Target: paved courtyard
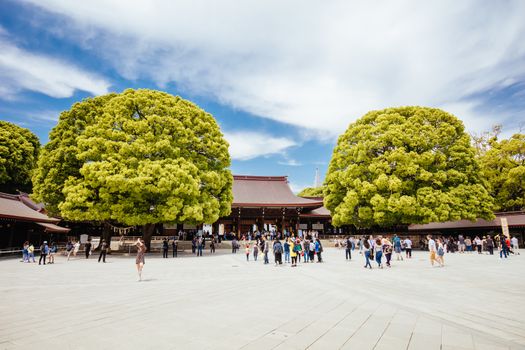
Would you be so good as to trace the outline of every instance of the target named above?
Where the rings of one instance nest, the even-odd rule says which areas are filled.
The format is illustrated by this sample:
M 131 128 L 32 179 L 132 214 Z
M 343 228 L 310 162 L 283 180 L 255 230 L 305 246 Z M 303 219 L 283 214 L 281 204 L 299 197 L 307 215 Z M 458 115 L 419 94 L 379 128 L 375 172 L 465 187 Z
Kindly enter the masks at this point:
M 269 349 L 525 349 L 525 255 L 514 256 L 504 262 L 495 256 L 448 254 L 445 268 L 431 268 L 424 252 L 416 252 L 410 261 L 394 261 L 391 269 L 364 270 L 362 257 L 356 254 L 351 262 L 344 261 L 344 250 L 326 249 L 324 264 L 301 264 L 297 268 L 263 265 L 262 261 L 246 263 L 244 253 L 234 255 L 224 251 L 200 259 L 187 254 L 175 259 L 162 259 L 157 256 L 147 256 L 143 282 L 137 282 L 133 257 L 109 257 L 106 264 L 79 258 L 68 262 L 60 257 L 54 265 L 23 264 L 14 259 L 0 261 L 0 349 L 7 349 Z

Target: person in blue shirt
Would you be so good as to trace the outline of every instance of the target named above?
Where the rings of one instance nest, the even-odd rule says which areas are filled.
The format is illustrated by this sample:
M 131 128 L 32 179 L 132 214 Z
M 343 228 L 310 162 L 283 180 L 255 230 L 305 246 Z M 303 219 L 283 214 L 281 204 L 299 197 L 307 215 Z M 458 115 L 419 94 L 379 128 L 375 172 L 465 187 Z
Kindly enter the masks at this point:
M 58 250 L 58 246 L 57 245 L 55 242 L 52 242 L 50 247 L 49 250 L 49 259 L 48 263 L 50 264 L 54 264 L 55 260 L 55 256 Z
M 396 260 L 403 260 L 402 253 L 401 238 L 396 235 L 395 234 L 392 241 L 394 248 L 394 249 L 396 256 Z
M 317 237 L 315 244 L 315 252 L 318 258 L 318 261 L 316 262 L 320 263 L 322 262 L 322 258 L 321 253 L 323 252 L 323 248 L 319 239 Z
M 288 241 L 289 240 L 285 240 L 284 244 L 283 245 L 284 249 L 285 263 L 289 263 L 290 261 L 290 245 Z

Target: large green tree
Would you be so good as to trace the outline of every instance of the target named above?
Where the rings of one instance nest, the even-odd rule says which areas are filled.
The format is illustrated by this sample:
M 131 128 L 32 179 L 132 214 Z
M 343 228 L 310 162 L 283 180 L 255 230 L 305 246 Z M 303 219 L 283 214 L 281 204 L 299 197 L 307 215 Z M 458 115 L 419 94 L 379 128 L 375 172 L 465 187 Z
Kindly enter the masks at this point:
M 214 118 L 194 104 L 181 98 L 159 91 L 129 89 L 120 94 L 113 94 L 87 99 L 74 105 L 70 110 L 62 113 L 57 126 L 51 131 L 49 143 L 44 147 L 34 179 L 34 197 L 42 201 L 65 218 L 72 220 L 92 220 L 130 225 L 145 225 L 145 237 L 148 244 L 155 223 L 213 223 L 221 216 L 228 215 L 233 197 L 228 146 Z
M 518 134 L 512 136 L 511 138 L 498 141 L 497 136 L 489 138 L 487 144 L 486 150 L 480 154 L 480 163 L 482 166 L 483 174 L 488 181 L 490 194 L 494 197 L 495 201 L 494 209 L 500 211 L 525 210 L 525 134 Z
M 31 192 L 31 176 L 36 163 L 40 147 L 39 139 L 29 130 L 5 121 L 0 121 L 0 192 L 16 193 L 17 190 L 27 192 Z
M 301 191 L 298 194 L 299 197 L 323 197 L 323 189 L 325 189 L 321 186 L 319 187 L 307 187 L 305 188 Z
M 475 151 L 461 121 L 451 114 L 435 108 L 413 107 L 401 107 L 369 112 L 351 125 L 339 138 L 331 159 L 325 184 L 325 205 L 332 212 L 334 225 L 353 224 L 360 227 L 386 226 L 465 219 L 473 220 L 479 217 L 488 219 L 493 218 L 492 208 L 493 202 L 480 175 L 480 167 L 475 158 Z

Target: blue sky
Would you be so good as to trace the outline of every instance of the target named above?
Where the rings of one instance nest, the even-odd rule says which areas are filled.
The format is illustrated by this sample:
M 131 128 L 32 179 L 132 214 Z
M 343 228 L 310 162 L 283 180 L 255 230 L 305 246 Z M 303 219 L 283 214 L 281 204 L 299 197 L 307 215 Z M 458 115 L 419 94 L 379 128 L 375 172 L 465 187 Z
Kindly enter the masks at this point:
M 337 136 L 353 121 L 370 110 L 403 105 L 422 105 L 443 108 L 461 118 L 470 132 L 482 132 L 497 123 L 503 124 L 505 136 L 516 132 L 525 121 L 525 1 L 482 2 L 476 1 L 344 1 L 312 2 L 305 6 L 305 1 L 223 1 L 160 1 L 136 2 L 95 0 L 84 2 L 61 0 L 34 0 L 16 1 L 0 0 L 0 118 L 31 129 L 44 143 L 60 112 L 85 97 L 132 88 L 158 89 L 190 99 L 215 116 L 231 145 L 232 171 L 237 174 L 288 175 L 294 191 L 313 184 L 316 167 L 324 176 Z

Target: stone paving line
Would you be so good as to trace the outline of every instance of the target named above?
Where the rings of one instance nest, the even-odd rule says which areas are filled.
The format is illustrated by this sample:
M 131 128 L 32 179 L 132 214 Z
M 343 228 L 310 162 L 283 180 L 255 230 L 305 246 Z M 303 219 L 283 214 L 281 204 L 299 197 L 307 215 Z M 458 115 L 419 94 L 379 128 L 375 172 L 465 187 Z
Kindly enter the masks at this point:
M 61 349 L 219 349 L 410 349 L 525 349 L 525 255 L 515 256 L 503 261 L 495 256 L 472 254 L 447 254 L 445 268 L 430 267 L 426 252 L 415 252 L 413 259 L 406 261 L 393 261 L 393 268 L 365 270 L 363 258 L 355 253 L 351 262 L 344 261 L 344 250 L 330 248 L 325 251 L 323 264 L 301 264 L 297 267 L 264 265 L 262 260 L 246 262 L 245 255 L 220 251 L 214 256 L 206 255 L 202 258 L 185 255 L 179 258 L 162 259 L 158 256 L 147 256 L 144 272 L 145 281 L 137 283 L 133 257 L 108 256 L 108 264 L 97 263 L 94 256 L 87 260 L 82 258 L 69 261 L 59 256 L 55 265 L 24 264 L 15 259 L 0 261 L 1 292 L 0 313 L 0 349 L 20 349 L 30 347 Z

